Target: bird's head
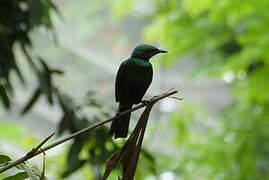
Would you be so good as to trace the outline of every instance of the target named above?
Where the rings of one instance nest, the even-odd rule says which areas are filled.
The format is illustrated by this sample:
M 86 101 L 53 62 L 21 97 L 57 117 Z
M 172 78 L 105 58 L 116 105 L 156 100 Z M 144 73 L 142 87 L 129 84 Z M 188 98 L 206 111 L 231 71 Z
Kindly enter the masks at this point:
M 148 60 L 155 55 L 161 53 L 167 53 L 167 51 L 163 50 L 160 49 L 148 44 L 143 44 L 136 46 L 132 53 L 131 57 L 145 59 L 143 60 Z

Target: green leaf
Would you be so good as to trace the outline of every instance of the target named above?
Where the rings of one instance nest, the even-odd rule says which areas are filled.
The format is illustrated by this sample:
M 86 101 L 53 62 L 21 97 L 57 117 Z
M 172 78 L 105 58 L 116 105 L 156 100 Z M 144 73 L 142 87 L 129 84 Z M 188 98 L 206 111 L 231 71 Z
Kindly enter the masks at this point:
M 145 149 L 141 149 L 141 154 L 143 158 L 142 159 L 144 167 L 144 169 L 148 170 L 146 171 L 151 171 L 151 173 L 156 174 L 157 174 L 156 165 L 155 159 L 153 155 L 154 154 L 152 154 L 146 150 Z
M 3 164 L 5 164 L 9 162 L 10 160 L 11 162 L 11 158 L 5 155 L 0 155 L 0 165 Z
M 0 136 L 1 142 L 5 140 L 10 141 L 14 141 L 18 143 L 21 142 L 21 133 L 23 130 L 22 126 L 21 125 L 13 124 L 8 123 L 0 121 Z
M 68 114 L 72 112 L 75 108 L 73 100 L 68 95 L 64 94 L 59 94 L 58 96 L 60 105 L 65 114 Z
M 42 23 L 48 28 L 52 28 L 53 26 L 53 24 L 51 20 L 50 12 L 51 6 L 50 8 L 49 3 L 48 5 L 47 3 L 43 5 L 43 12 Z
M 40 61 L 43 67 L 42 73 L 40 74 L 40 78 L 41 82 L 40 83 L 42 91 L 45 92 L 45 93 L 47 97 L 47 101 L 48 99 L 49 104 L 53 104 L 53 93 L 52 82 L 51 71 L 49 67 L 42 58 L 39 58 Z
M 36 102 L 40 96 L 41 95 L 41 91 L 39 87 L 34 93 L 27 104 L 24 108 L 21 113 L 24 114 L 28 112 Z
M 5 88 L 4 86 L 0 84 L 0 95 L 2 99 L 2 101 L 4 105 L 8 110 L 10 106 L 10 101 Z
M 67 166 L 65 170 L 62 174 L 63 179 L 64 178 L 68 176 L 80 168 L 85 164 L 86 160 L 83 160 L 79 159 L 79 154 L 85 142 L 81 141 L 78 139 L 76 139 L 76 140 L 71 146 L 69 150 L 69 151 L 67 159 Z
M 4 178 L 3 180 L 23 180 L 29 177 L 27 173 L 25 172 L 20 172 L 15 175 Z
M 20 167 L 25 170 L 28 175 L 31 179 L 32 180 L 40 180 L 41 174 L 41 173 L 36 166 L 31 166 L 27 163 L 22 163 L 21 162 Z
M 86 160 L 81 160 L 77 159 L 76 161 L 68 162 L 68 166 L 66 170 L 62 173 L 62 178 L 66 178 L 67 177 L 83 166 L 85 164 Z
M 42 22 L 42 17 L 44 12 L 43 11 L 42 5 L 41 1 L 30 1 L 33 3 L 29 4 L 32 6 L 29 7 L 30 11 L 30 16 L 29 16 L 30 18 L 29 19 L 31 26 L 37 26 L 41 24 Z

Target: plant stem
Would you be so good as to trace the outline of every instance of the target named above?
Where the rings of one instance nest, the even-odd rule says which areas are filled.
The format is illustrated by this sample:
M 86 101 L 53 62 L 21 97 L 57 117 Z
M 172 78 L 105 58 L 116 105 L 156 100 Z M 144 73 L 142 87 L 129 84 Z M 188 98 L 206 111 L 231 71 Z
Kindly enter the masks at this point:
M 37 155 L 55 147 L 56 146 L 68 141 L 81 135 L 94 129 L 114 120 L 118 116 L 115 116 L 111 118 L 87 127 L 70 135 L 59 140 L 41 149 L 41 148 L 34 153 L 28 153 L 24 156 L 17 160 L 7 165 L 0 169 L 0 173 L 1 173 L 15 166 L 32 158 Z M 119 114 L 120 116 L 130 112 L 135 111 L 139 109 L 148 105 L 152 105 L 156 103 L 158 101 L 165 98 L 177 93 L 177 91 L 172 89 L 167 92 L 157 96 L 152 97 L 147 103 L 145 102 L 138 105 L 133 108 L 123 112 Z

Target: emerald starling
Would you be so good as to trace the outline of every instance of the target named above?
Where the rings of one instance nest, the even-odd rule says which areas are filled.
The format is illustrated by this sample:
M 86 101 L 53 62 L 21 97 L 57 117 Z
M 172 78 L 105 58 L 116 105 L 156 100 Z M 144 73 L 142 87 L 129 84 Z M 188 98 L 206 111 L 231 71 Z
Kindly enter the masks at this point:
M 117 73 L 115 87 L 115 92 L 116 102 L 120 102 L 119 103 L 117 114 L 118 114 L 132 108 L 133 105 L 142 102 L 142 99 L 152 81 L 153 71 L 151 63 L 149 61 L 150 58 L 157 54 L 162 53 L 167 53 L 167 51 L 162 50 L 155 47 L 151 45 L 145 44 L 141 44 L 134 49 L 130 58 L 122 62 Z M 114 135 L 115 138 L 123 138 L 127 137 L 131 112 L 126 114 L 117 116 L 113 121 L 111 125 L 109 134 L 112 136 Z

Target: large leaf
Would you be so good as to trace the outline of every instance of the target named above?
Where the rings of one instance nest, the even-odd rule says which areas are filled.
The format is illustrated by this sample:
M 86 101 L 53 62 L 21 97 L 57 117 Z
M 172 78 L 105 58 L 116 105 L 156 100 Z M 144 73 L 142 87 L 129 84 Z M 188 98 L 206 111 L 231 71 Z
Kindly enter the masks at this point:
M 122 176 L 122 180 L 133 180 L 135 173 L 141 149 L 144 136 L 150 112 L 151 112 L 152 106 L 153 105 L 148 105 L 140 117 L 135 128 L 130 136 L 127 141 L 122 148 L 121 148 L 109 157 L 106 163 L 106 169 L 103 178 L 103 180 L 107 179 L 111 172 L 113 168 L 115 168 L 116 164 L 120 162 L 123 168 Z
M 9 162 L 10 161 L 11 161 L 10 157 L 9 157 L 5 155 L 0 155 L 0 167 L 1 165 L 1 164 L 5 164 Z
M 79 157 L 79 153 L 81 150 L 84 144 L 84 142 L 76 140 L 71 146 L 69 150 L 69 151 L 67 159 L 67 166 L 65 170 L 62 174 L 63 179 L 64 178 L 68 176 L 72 173 L 78 169 L 83 166 L 86 161 L 87 160 L 81 160 Z
M 40 88 L 36 89 L 36 90 L 33 94 L 29 101 L 24 108 L 23 107 L 22 114 L 23 114 L 27 113 L 33 106 L 36 102 L 40 96 L 41 94 L 41 89 Z
M 44 60 L 41 58 L 39 58 L 40 61 L 42 65 L 42 70 L 40 74 L 39 72 L 40 80 L 40 87 L 44 93 L 45 93 L 47 97 L 47 102 L 48 100 L 49 104 L 53 104 L 53 92 L 52 83 L 51 70 Z
M 16 174 L 5 178 L 2 180 L 23 180 L 29 177 L 27 173 L 28 172 L 20 172 Z

